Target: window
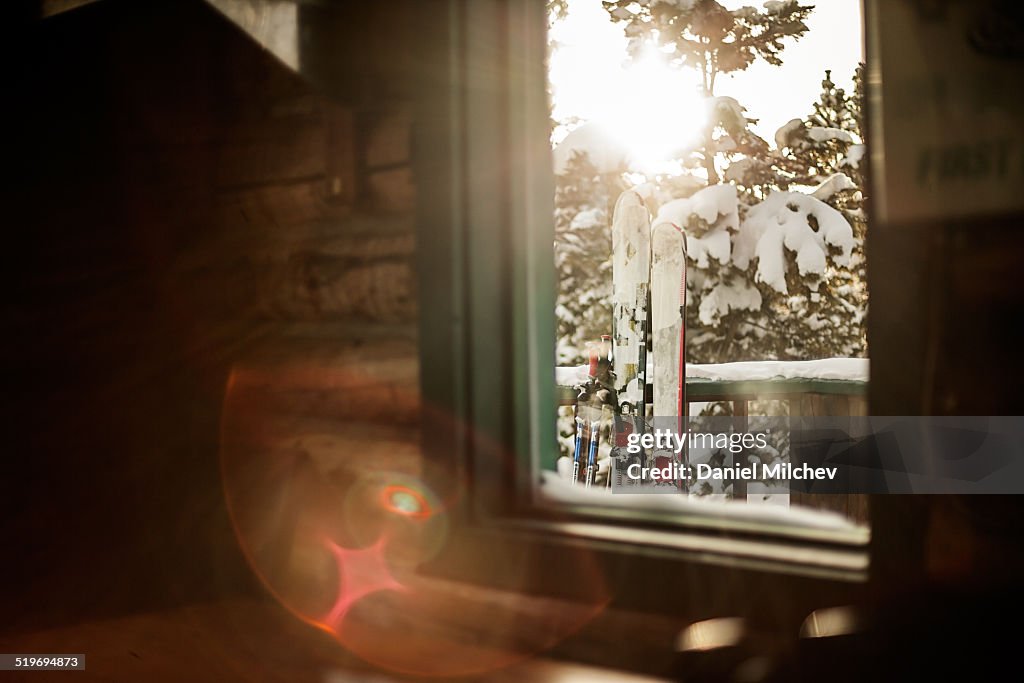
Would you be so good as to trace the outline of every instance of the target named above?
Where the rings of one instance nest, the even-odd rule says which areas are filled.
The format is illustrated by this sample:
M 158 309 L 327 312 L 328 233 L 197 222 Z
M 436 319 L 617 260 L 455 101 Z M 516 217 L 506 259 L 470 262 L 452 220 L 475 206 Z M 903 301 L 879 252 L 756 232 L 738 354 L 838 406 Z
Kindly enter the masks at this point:
M 859 2 L 849 1 L 818 9 L 785 2 L 758 9 L 728 3 L 650 8 L 637 3 L 569 3 L 551 17 L 549 83 L 553 96 L 556 258 L 559 291 L 556 305 L 560 451 L 541 462 L 542 499 L 621 509 L 658 509 L 660 519 L 738 516 L 745 523 L 773 520 L 773 525 L 815 526 L 858 543 L 867 539 L 867 496 L 790 493 L 778 471 L 790 466 L 789 417 L 866 415 L 866 306 L 863 105 Z M 751 450 L 677 443 L 674 450 L 639 449 L 640 410 L 648 429 L 701 430 L 715 422 L 726 431 L 771 431 L 778 436 Z M 828 508 L 842 517 L 722 506 L 703 510 L 689 503 L 717 499 L 787 508 Z M 685 492 L 656 502 L 648 495 L 607 497 L 605 490 L 638 491 Z M 680 366 L 686 366 L 685 391 L 680 390 Z M 769 43 L 782 33 L 788 37 L 778 47 Z M 647 478 L 670 472 L 673 480 Z
M 516 6 L 477 1 L 457 4 L 436 25 L 445 38 L 424 61 L 441 65 L 435 82 L 426 82 L 416 147 L 422 191 L 419 229 L 422 385 L 426 410 L 424 430 L 430 465 L 428 478 L 441 499 L 455 501 L 452 520 L 455 543 L 434 565 L 436 570 L 490 582 L 513 582 L 516 588 L 565 594 L 574 590 L 543 569 L 566 558 L 566 548 L 584 545 L 591 560 L 611 569 L 627 557 L 639 576 L 667 576 L 683 565 L 698 573 L 725 566 L 730 577 L 770 568 L 801 577 L 795 579 L 844 596 L 865 576 L 866 550 L 825 532 L 809 531 L 782 540 L 766 534 L 763 525 L 730 522 L 713 513 L 684 528 L 626 510 L 586 505 L 538 506 L 534 495 L 538 472 L 551 463 L 557 444 L 553 416 L 556 406 L 554 343 L 555 278 L 552 174 L 544 60 L 546 16 L 539 3 Z M 615 585 L 622 600 L 659 609 L 650 587 Z M 811 590 L 791 605 L 800 620 L 822 597 Z M 506 562 L 516 562 L 524 571 L 508 572 Z

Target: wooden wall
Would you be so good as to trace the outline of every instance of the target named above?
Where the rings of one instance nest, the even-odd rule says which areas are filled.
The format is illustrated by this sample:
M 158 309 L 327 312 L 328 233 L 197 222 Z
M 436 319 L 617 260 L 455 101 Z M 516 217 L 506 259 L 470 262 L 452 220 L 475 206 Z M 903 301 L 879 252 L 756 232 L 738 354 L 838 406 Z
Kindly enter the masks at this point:
M 8 285 L 2 336 L 9 438 L 5 458 L 3 529 L 7 557 L 0 580 L 6 591 L 1 628 L 58 623 L 251 591 L 255 585 L 237 549 L 223 499 L 219 456 L 225 439 L 220 422 L 231 378 L 259 400 L 260 413 L 248 439 L 343 468 L 383 436 L 392 444 L 390 468 L 415 473 L 417 381 L 410 109 L 398 96 L 374 99 L 372 83 L 359 102 L 329 101 L 199 0 L 138 2 L 107 0 L 27 26 L 6 46 L 5 75 L 14 121 L 6 130 L 5 224 Z

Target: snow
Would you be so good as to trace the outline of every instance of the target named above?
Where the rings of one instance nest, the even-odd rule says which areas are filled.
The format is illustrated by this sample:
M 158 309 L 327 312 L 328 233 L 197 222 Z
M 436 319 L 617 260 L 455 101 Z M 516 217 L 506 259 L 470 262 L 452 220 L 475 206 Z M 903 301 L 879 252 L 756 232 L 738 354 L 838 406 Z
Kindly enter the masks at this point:
M 633 192 L 646 202 L 657 197 L 659 193 L 659 186 L 654 183 L 649 182 L 645 182 L 634 186 L 630 189 Z
M 726 113 L 730 114 L 738 119 L 742 119 L 746 108 L 737 101 L 735 97 L 731 97 L 727 95 L 720 95 L 711 100 L 716 112 Z
M 746 174 L 753 166 L 753 160 L 745 157 L 732 162 L 726 171 L 724 177 L 726 181 L 742 183 Z
M 590 161 L 602 174 L 616 171 L 629 162 L 629 154 L 626 148 L 596 124 L 586 123 L 571 131 L 553 150 L 554 165 L 556 174 L 564 173 L 574 152 L 587 153 Z
M 789 145 L 789 141 L 794 133 L 803 127 L 803 120 L 794 118 L 779 128 L 776 132 L 774 138 L 776 143 L 777 149 L 781 150 Z
M 780 293 L 787 294 L 785 250 L 794 251 L 799 272 L 803 276 L 824 274 L 829 246 L 839 247 L 841 253 L 832 257 L 839 266 L 848 266 L 855 243 L 852 228 L 840 212 L 814 197 L 799 192 L 776 192 L 771 193 L 766 200 L 750 209 L 737 237 L 732 261 L 739 269 L 745 269 L 755 256 L 758 260 L 756 281 L 765 283 Z M 809 222 L 811 216 L 817 221 L 817 231 Z
M 725 218 L 724 227 L 738 228 L 737 197 L 735 187 L 723 184 L 704 188 L 690 197 L 671 201 L 661 207 L 652 225 L 656 226 L 662 223 L 670 223 L 683 228 L 688 226 L 690 215 L 695 214 L 710 225 L 714 225 L 720 216 Z
M 734 151 L 737 146 L 735 140 L 729 135 L 723 135 L 723 136 L 715 140 L 715 149 L 719 152 L 727 152 Z
M 731 260 L 738 269 L 746 269 L 755 256 L 758 260 L 755 278 L 783 294 L 787 293 L 785 250 L 794 252 L 799 273 L 803 276 L 824 274 L 831 247 L 838 247 L 840 252 L 832 257 L 837 265 L 848 266 L 855 241 L 852 228 L 840 212 L 822 201 L 838 191 L 855 188 L 853 182 L 846 174 L 836 174 L 828 179 L 811 195 L 795 192 L 773 192 L 763 202 L 750 208 L 745 219 L 740 224 L 736 187 L 731 184 L 716 185 L 702 189 L 690 197 L 669 201 L 661 207 L 652 223 L 655 228 L 667 223 L 684 229 L 687 237 L 687 253 L 699 270 L 708 268 L 712 259 L 724 265 Z M 702 311 L 702 321 L 714 320 L 735 303 L 742 308 L 760 307 L 750 294 L 737 298 L 720 291 L 708 308 Z
M 735 186 L 728 184 L 707 187 L 686 198 L 673 200 L 663 205 L 652 223 L 655 227 L 667 222 L 684 229 L 687 240 L 687 256 L 696 262 L 698 268 L 708 268 L 709 258 L 724 264 L 729 262 L 731 247 L 730 231 L 736 231 L 739 227 L 738 202 Z M 711 228 L 702 235 L 696 234 L 698 226 L 691 224 L 691 216 L 695 216 L 704 221 Z
M 698 268 L 707 268 L 709 264 L 709 257 L 723 264 L 729 261 L 731 246 L 729 233 L 724 230 L 716 230 L 699 237 L 687 233 L 687 255 L 695 260 Z
M 687 364 L 687 377 L 721 381 L 757 381 L 777 379 L 793 379 L 867 381 L 869 373 L 869 360 L 860 358 L 829 358 L 809 361 L 756 361 L 710 364 Z
M 837 140 L 858 147 L 863 145 L 855 145 L 855 140 L 849 131 L 831 127 L 814 126 L 805 128 L 802 119 L 792 119 L 777 130 L 774 137 L 778 151 L 792 146 L 791 141 L 798 132 L 805 130 L 808 138 L 815 142 L 825 142 L 831 140 Z M 854 153 L 858 161 L 863 154 L 863 149 L 859 152 Z
M 844 158 L 840 163 L 840 166 L 858 169 L 861 162 L 866 151 L 866 145 L 862 144 L 853 144 L 847 151 Z
M 642 198 L 646 206 L 654 210 L 682 194 L 690 194 L 706 186 L 701 180 L 686 176 L 674 177 L 672 191 L 663 183 L 645 182 L 634 186 L 630 189 Z
M 716 119 L 723 121 L 729 121 L 729 116 L 738 124 L 745 122 L 745 113 L 746 109 L 734 98 L 727 96 L 718 96 L 710 99 L 710 105 Z
M 768 0 L 763 3 L 763 7 L 770 13 L 777 14 L 785 7 L 786 3 L 782 1 L 778 0 Z
M 723 283 L 718 284 L 702 298 L 699 309 L 699 318 L 703 324 L 711 326 L 716 324 L 720 318 L 731 310 L 759 310 L 762 304 L 762 297 L 758 290 L 744 282 L 740 282 L 730 285 Z
M 649 3 L 653 6 L 661 4 L 669 5 L 687 11 L 692 10 L 696 0 L 653 0 Z
M 844 173 L 837 173 L 830 176 L 811 192 L 811 196 L 822 201 L 826 201 L 838 192 L 857 188 L 856 184 Z
M 574 230 L 585 229 L 604 225 L 606 222 L 603 209 L 589 209 L 579 212 L 573 219 L 570 224 L 570 228 Z
M 804 321 L 807 327 L 813 331 L 817 331 L 825 327 L 829 324 L 828 321 L 820 317 L 820 316 L 817 312 L 806 317 Z M 812 297 L 812 301 L 814 295 L 818 294 L 816 292 Z
M 589 369 L 589 365 L 582 365 L 580 366 L 560 366 L 555 368 L 555 377 L 556 385 L 561 386 L 574 386 L 583 383 L 587 380 Z
M 830 140 L 837 140 L 848 143 L 853 144 L 854 140 L 851 134 L 847 131 L 838 128 L 813 126 L 808 129 L 808 136 L 813 140 L 817 142 L 824 142 Z
M 837 380 L 867 382 L 869 375 L 869 360 L 861 358 L 829 358 L 809 361 L 750 361 L 712 364 L 686 364 L 686 374 L 688 378 L 722 381 L 762 381 L 778 379 Z M 556 367 L 556 383 L 561 386 L 574 386 L 587 381 L 589 365 L 581 365 L 574 367 Z M 653 376 L 653 359 L 648 359 L 648 377 Z

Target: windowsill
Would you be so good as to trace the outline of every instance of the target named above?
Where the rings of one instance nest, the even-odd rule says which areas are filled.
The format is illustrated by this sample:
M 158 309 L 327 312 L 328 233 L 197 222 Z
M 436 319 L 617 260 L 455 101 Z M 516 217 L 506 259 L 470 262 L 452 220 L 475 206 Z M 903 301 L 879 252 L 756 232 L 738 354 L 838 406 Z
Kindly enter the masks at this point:
M 459 531 L 456 545 L 462 548 L 461 558 L 474 558 L 473 569 L 467 569 L 466 561 L 442 562 L 440 574 L 475 583 L 502 585 L 507 578 L 499 571 L 501 561 L 487 559 L 495 544 L 516 558 L 533 549 L 539 550 L 548 563 L 573 553 L 585 552 L 595 564 L 609 571 L 627 560 L 640 576 L 663 563 L 674 564 L 679 570 L 704 566 L 708 572 L 726 570 L 759 575 L 765 579 L 772 576 L 786 576 L 841 585 L 865 584 L 870 576 L 868 546 L 845 547 L 758 536 L 745 537 L 699 532 L 693 529 L 671 529 L 621 525 L 581 517 L 577 520 L 532 518 L 507 518 L 469 525 Z M 631 586 L 620 586 L 622 605 L 630 605 Z M 518 585 L 515 589 L 530 593 L 535 589 Z M 567 598 L 574 599 L 571 590 L 563 587 Z M 437 566 L 427 573 L 439 571 Z
M 845 548 L 795 545 L 781 540 L 725 537 L 694 533 L 687 530 L 671 530 L 626 526 L 590 521 L 508 520 L 497 525 L 503 532 L 502 536 L 520 535 L 526 540 L 536 535 L 546 538 L 561 537 L 567 542 L 613 543 L 632 557 L 643 556 L 673 559 L 741 569 L 857 583 L 867 581 L 869 564 L 867 547 Z
M 749 501 L 736 501 L 707 497 L 695 499 L 678 493 L 666 494 L 614 494 L 604 487 L 587 489 L 570 483 L 554 472 L 542 472 L 536 503 L 562 507 L 590 507 L 604 512 L 628 511 L 632 517 L 645 513 L 656 521 L 675 523 L 684 521 L 706 527 L 738 529 L 761 532 L 772 530 L 808 539 L 829 541 L 849 545 L 866 544 L 870 537 L 869 527 L 855 523 L 835 512 L 769 504 L 753 504 Z

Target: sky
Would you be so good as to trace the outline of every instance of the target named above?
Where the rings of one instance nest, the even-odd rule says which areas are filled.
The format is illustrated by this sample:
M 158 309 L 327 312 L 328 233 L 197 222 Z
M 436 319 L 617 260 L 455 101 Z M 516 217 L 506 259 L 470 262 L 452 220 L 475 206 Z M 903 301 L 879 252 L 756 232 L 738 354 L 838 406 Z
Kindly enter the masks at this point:
M 613 24 L 598 0 L 570 0 L 569 17 L 552 28 L 552 39 L 557 42 L 549 66 L 555 120 L 563 121 L 574 116 L 584 121 L 598 121 L 621 136 L 626 145 L 639 149 L 640 156 L 653 155 L 656 148 L 683 144 L 700 122 L 700 114 L 695 106 L 698 74 L 691 70 L 671 70 L 659 63 L 655 54 L 638 65 L 629 65 L 622 25 Z M 862 58 L 862 26 L 859 0 L 809 0 L 816 6 L 807 22 L 810 31 L 799 41 L 788 40 L 781 68 L 758 60 L 744 72 L 719 78 L 715 89 L 716 95 L 731 95 L 747 108 L 747 116 L 760 119 L 753 129 L 771 143 L 775 131 L 790 119 L 807 115 L 820 90 L 825 69 L 832 69 L 832 78 L 840 87 L 851 88 L 854 70 Z M 729 9 L 759 3 L 755 0 L 719 0 Z M 553 139 L 557 143 L 569 130 L 561 127 Z

